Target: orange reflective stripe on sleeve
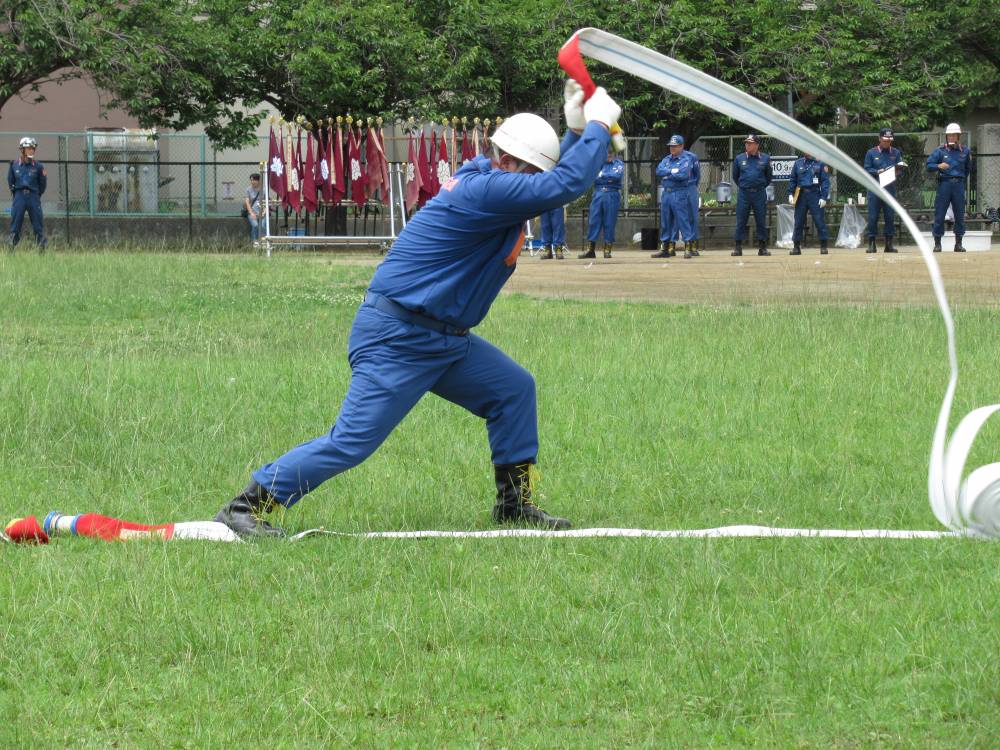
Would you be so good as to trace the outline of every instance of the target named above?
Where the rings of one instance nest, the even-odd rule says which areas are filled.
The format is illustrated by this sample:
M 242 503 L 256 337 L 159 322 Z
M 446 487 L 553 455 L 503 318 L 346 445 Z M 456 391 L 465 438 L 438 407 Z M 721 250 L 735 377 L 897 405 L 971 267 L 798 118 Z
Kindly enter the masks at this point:
M 515 265 L 521 251 L 525 237 L 525 231 L 522 229 L 510 253 L 505 257 L 505 265 L 510 266 Z

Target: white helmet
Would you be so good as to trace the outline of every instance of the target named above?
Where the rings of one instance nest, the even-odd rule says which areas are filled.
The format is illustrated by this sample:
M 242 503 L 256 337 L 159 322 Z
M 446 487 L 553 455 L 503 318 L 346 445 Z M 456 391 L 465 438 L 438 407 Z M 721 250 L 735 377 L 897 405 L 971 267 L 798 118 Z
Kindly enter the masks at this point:
M 19 148 L 37 148 L 37 142 L 34 138 L 25 136 L 27 137 L 22 137 L 19 143 Z
M 954 122 L 947 125 L 945 132 L 947 134 L 961 134 L 962 130 L 959 124 Z
M 499 148 L 507 153 L 544 171 L 550 171 L 558 161 L 560 153 L 560 144 L 558 136 L 550 124 L 538 115 L 527 113 L 520 113 L 507 118 L 494 133 L 491 140 Z

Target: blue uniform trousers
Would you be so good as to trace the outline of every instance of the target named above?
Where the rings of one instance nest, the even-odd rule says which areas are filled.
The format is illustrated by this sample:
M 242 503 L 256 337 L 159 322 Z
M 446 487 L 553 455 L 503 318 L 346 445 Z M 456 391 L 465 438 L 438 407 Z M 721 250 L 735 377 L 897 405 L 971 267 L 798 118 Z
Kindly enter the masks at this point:
M 614 243 L 617 218 L 620 202 L 620 192 L 616 190 L 603 190 L 599 188 L 595 188 L 590 207 L 587 240 L 591 242 L 596 242 L 603 231 L 605 243 Z
M 255 480 L 270 491 L 277 501 L 288 508 L 328 479 L 366 460 L 428 390 L 485 420 L 494 464 L 534 463 L 538 449 L 535 381 L 531 374 L 494 345 L 471 333 L 465 336 L 449 335 L 404 322 L 364 302 L 356 315 L 349 338 L 348 357 L 352 372 L 348 391 L 332 429 L 328 433 L 301 444 L 252 473 Z
M 947 177 L 939 180 L 935 200 L 935 216 L 932 231 L 934 237 L 939 238 L 944 235 L 944 222 L 948 206 L 951 205 L 954 216 L 954 233 L 957 238 L 965 235 L 965 178 L 955 178 Z
M 768 234 L 766 223 L 766 190 L 764 186 L 757 188 L 740 188 L 737 193 L 735 241 L 743 242 L 747 234 L 747 225 L 751 208 L 754 214 L 757 240 L 767 242 Z
M 10 234 L 12 245 L 19 243 L 25 211 L 28 215 L 38 244 L 44 246 L 46 242 L 44 235 L 43 216 L 39 194 L 31 191 L 22 190 L 14 191 L 11 214 Z
M 560 207 L 544 213 L 540 216 L 541 234 L 541 241 L 543 245 L 551 245 L 557 247 L 565 245 L 565 223 L 564 208 Z
M 700 197 L 697 185 L 689 186 L 689 197 L 691 208 L 690 235 L 683 236 L 685 243 L 698 240 L 700 236 L 699 227 L 699 199 Z
M 795 203 L 794 218 L 793 242 L 801 242 L 804 230 L 805 220 L 807 210 L 811 214 L 814 225 L 816 227 L 818 239 L 826 242 L 829 238 L 824 212 L 819 205 L 820 194 L 818 190 L 812 189 L 800 188 L 799 196 Z
M 867 194 L 868 208 L 867 236 L 874 239 L 877 235 L 877 229 L 880 211 L 884 217 L 884 237 L 895 237 L 895 213 L 891 206 L 869 190 Z M 896 185 L 891 185 L 885 188 L 895 199 L 896 196 Z
M 660 241 L 673 242 L 677 241 L 679 233 L 682 238 L 689 237 L 691 233 L 690 198 L 687 186 L 664 188 L 661 203 L 661 224 Z

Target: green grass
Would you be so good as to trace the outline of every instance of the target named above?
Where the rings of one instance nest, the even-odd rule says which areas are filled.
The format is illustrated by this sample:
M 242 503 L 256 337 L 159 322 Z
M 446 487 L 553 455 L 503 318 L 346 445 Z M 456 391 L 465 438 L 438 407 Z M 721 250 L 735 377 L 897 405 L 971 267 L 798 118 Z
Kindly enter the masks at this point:
M 347 747 L 991 748 L 1000 745 L 1000 668 L 996 659 L 1000 546 L 964 540 L 373 540 L 322 538 L 299 544 L 104 543 L 62 538 L 45 548 L 0 547 L 0 747 Z M 535 373 L 540 396 L 542 504 L 582 526 L 693 528 L 743 523 L 836 528 L 937 528 L 925 496 L 928 447 L 946 379 L 943 326 L 934 310 L 683 306 L 549 301 L 502 297 L 479 330 Z M 329 428 L 347 385 L 346 334 L 371 270 L 311 257 L 20 254 L 0 257 L 0 520 L 50 511 L 103 513 L 148 522 L 210 518 L 258 464 Z M 292 531 L 320 525 L 340 530 L 490 528 L 492 478 L 484 425 L 455 407 L 428 396 L 370 460 L 318 490 L 281 519 Z M 996 401 L 997 312 L 964 308 L 957 315 L 962 371 L 956 414 Z M 988 423 L 971 457 L 977 466 L 997 459 L 998 427 Z

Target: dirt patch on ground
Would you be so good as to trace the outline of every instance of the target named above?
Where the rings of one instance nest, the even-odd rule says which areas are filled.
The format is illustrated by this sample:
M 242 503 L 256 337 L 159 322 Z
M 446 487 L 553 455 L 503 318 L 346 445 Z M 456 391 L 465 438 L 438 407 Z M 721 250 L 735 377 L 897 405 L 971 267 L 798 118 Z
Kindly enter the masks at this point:
M 541 260 L 526 253 L 519 260 L 517 270 L 505 287 L 505 292 L 519 292 L 539 297 L 689 303 L 728 304 L 934 305 L 935 300 L 928 270 L 916 246 L 903 246 L 898 254 L 868 254 L 860 250 L 834 250 L 822 257 L 816 249 L 807 249 L 802 256 L 789 256 L 786 250 L 772 248 L 772 257 L 759 257 L 754 253 L 735 259 L 726 251 L 703 251 L 701 257 L 686 260 L 678 256 L 667 261 L 650 258 L 649 251 L 615 250 L 612 259 L 578 260 L 575 252 L 565 260 Z M 993 251 L 936 254 L 950 304 L 1000 307 L 1000 254 L 994 245 Z

